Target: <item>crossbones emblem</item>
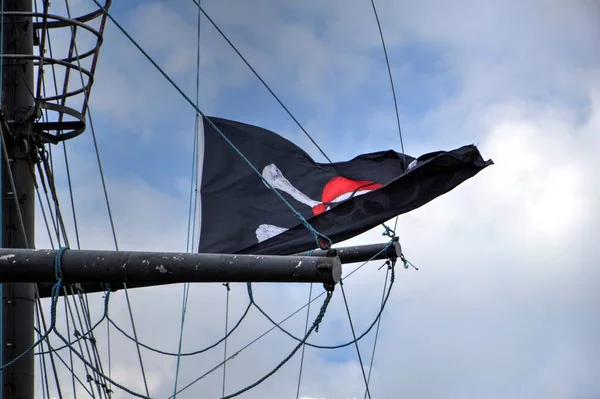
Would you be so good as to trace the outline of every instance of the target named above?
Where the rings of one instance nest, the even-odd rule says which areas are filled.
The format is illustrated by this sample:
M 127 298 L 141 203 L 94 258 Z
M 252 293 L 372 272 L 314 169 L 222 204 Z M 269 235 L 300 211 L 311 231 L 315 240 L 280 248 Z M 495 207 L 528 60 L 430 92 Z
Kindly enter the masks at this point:
M 331 178 L 325 185 L 322 192 L 321 201 L 314 200 L 303 193 L 291 184 L 285 177 L 275 164 L 269 164 L 263 170 L 262 175 L 265 181 L 269 183 L 273 188 L 289 195 L 298 202 L 311 208 L 314 216 L 321 214 L 329 210 L 332 204 L 339 203 L 356 196 L 362 195 L 377 189 L 383 186 L 382 184 L 365 181 L 354 180 L 338 176 Z M 260 224 L 256 230 L 256 236 L 259 243 L 287 230 L 287 228 L 266 224 Z

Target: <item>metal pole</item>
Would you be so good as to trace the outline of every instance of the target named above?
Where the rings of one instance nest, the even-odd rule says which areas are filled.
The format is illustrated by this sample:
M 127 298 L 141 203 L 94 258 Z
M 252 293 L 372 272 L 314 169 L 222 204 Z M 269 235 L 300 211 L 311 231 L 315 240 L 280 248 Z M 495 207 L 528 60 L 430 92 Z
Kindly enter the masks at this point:
M 3 152 L 2 157 L 2 247 L 7 248 L 34 248 L 34 228 L 35 204 L 32 172 L 26 148 L 30 148 L 31 120 L 28 113 L 33 107 L 33 62 L 31 58 L 33 51 L 33 38 L 32 21 L 30 17 L 4 15 L 4 40 L 2 44 L 5 57 L 3 61 L 2 92 L 2 110 L 8 123 L 10 133 L 3 128 L 10 171 Z M 15 283 L 17 284 L 3 284 L 2 296 L 3 362 L 7 362 L 29 348 L 34 339 L 34 284 Z M 34 353 L 30 353 L 3 371 L 2 399 L 31 399 L 34 394 Z M 4 11 L 32 12 L 32 0 L 4 0 Z M 19 59 L 16 55 L 27 57 Z
M 62 255 L 61 268 L 64 283 L 116 282 L 159 283 L 196 282 L 289 282 L 302 283 L 314 282 L 335 285 L 341 278 L 341 263 L 338 257 L 275 256 L 271 255 L 194 254 L 181 253 L 86 250 L 68 250 Z M 55 262 L 57 250 L 0 249 L 0 281 L 9 282 L 55 282 Z
M 400 244 L 396 237 L 391 244 L 385 243 L 348 247 L 335 248 L 336 255 L 340 260 L 342 264 L 347 264 L 372 260 L 392 259 L 399 258 L 402 252 Z M 129 289 L 157 286 L 173 283 L 162 278 L 160 281 L 130 281 L 126 284 Z M 105 287 L 98 283 L 86 283 L 80 280 L 81 289 L 87 293 L 101 292 L 105 290 Z M 51 297 L 51 288 L 54 284 L 53 280 L 49 282 L 38 281 L 38 287 L 41 298 Z M 311 252 L 295 254 L 294 256 L 326 257 L 328 251 L 320 250 L 316 250 Z M 114 281 L 110 283 L 112 291 L 118 291 L 123 285 Z M 239 258 L 253 255 L 229 255 L 234 258 L 241 259 Z M 224 279 L 219 282 L 224 282 Z

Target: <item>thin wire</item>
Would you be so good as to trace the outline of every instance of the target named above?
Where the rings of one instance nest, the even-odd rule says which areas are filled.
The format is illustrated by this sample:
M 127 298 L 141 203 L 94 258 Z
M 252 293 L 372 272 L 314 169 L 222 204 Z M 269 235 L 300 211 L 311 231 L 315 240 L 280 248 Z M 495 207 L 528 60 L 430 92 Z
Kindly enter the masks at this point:
M 363 363 L 360 351 L 356 337 L 356 335 L 351 316 L 351 314 L 347 300 L 343 283 L 344 282 L 340 281 L 340 285 L 345 306 L 347 313 L 350 326 L 358 357 L 362 373 L 366 387 L 366 390 L 369 398 L 371 398 L 369 387 L 369 382 L 368 382 Z
M 399 113 L 398 103 L 388 54 L 382 29 L 374 0 L 371 0 L 374 15 L 376 20 L 379 33 L 384 54 L 394 102 L 394 106 L 398 130 L 401 147 L 402 155 L 403 168 L 406 169 L 405 151 L 404 147 L 402 131 Z M 366 399 L 368 394 L 370 395 L 368 387 L 369 385 L 378 337 L 381 320 L 380 317 L 377 323 L 376 333 L 374 341 L 372 355 L 369 368 L 369 374 L 366 383 L 365 399 Z M 397 215 L 394 222 L 394 230 L 396 232 L 399 218 Z M 385 284 L 384 286 L 384 296 L 385 294 Z
M 322 248 L 324 245 L 320 242 L 320 238 L 324 240 L 331 246 L 332 242 L 328 237 L 318 232 L 295 208 L 284 196 L 269 183 L 252 163 L 231 141 L 214 123 L 211 119 L 206 116 L 174 81 L 140 45 L 112 15 L 109 11 L 100 4 L 97 0 L 93 0 L 94 2 L 114 24 L 157 70 L 188 103 L 191 106 L 195 109 L 222 138 L 243 160 L 256 174 L 271 191 L 280 198 L 281 201 L 293 212 L 295 216 L 314 236 L 318 246 Z
M 296 399 L 299 399 L 301 383 L 305 351 L 306 346 L 307 345 L 303 344 L 302 349 L 301 356 L 299 373 L 297 387 Z M 312 296 L 313 284 L 312 282 L 310 285 L 308 299 L 308 304 L 306 317 L 305 324 L 305 336 L 308 329 L 309 318 L 310 312 L 310 305 Z
M 184 285 L 183 297 L 182 301 L 181 324 L 179 338 L 178 350 L 176 364 L 176 369 L 174 387 L 174 397 L 176 397 L 180 366 L 183 337 L 185 318 L 189 293 L 189 284 Z
M 228 335 L 228 328 L 229 310 L 230 288 L 229 283 L 226 283 L 225 286 L 227 290 L 226 297 L 225 325 L 225 337 L 229 336 Z M 225 397 L 226 381 L 226 363 L 223 363 L 223 367 L 222 390 L 222 396 Z M 227 356 L 227 338 L 224 341 L 224 362 L 226 362 Z
M 187 252 L 192 250 L 195 229 L 196 209 L 193 205 L 194 201 L 194 193 L 197 189 L 197 180 L 200 176 L 197 176 L 198 149 L 199 131 L 199 124 L 198 113 L 194 112 L 195 122 L 193 143 L 192 166 L 190 185 L 189 207 L 188 216 L 187 239 Z M 201 13 L 198 10 L 197 21 L 197 37 L 196 60 L 196 93 L 195 104 L 197 108 L 199 105 L 200 69 L 201 18 Z
M 386 45 L 381 25 L 375 4 L 374 0 L 371 0 L 371 3 L 379 32 L 385 59 L 391 87 L 393 98 L 396 118 L 399 136 L 401 147 L 403 168 L 406 169 L 405 151 L 404 147 L 402 131 L 399 113 L 399 109 L 390 63 Z M 394 224 L 394 231 L 397 229 L 398 217 L 396 216 Z
M 45 319 L 41 305 L 40 301 L 36 301 L 36 305 L 35 310 L 36 319 L 40 332 L 42 329 L 42 325 L 45 332 L 49 334 Z M 60 387 L 60 383 L 55 363 L 54 354 L 50 353 L 50 359 L 52 366 L 54 379 L 57 386 L 58 393 L 60 398 L 62 399 L 62 392 Z M 43 363 L 43 374 L 45 378 L 42 379 L 45 383 L 47 392 L 49 398 L 49 381 L 47 373 L 46 364 L 44 356 L 41 363 Z M 49 348 L 49 341 L 47 338 L 45 341 Z M 44 342 L 43 341 L 39 347 L 44 347 Z M 39 333 L 37 334 L 41 336 L 43 334 Z
M 381 321 L 382 318 L 379 318 L 376 329 L 374 341 L 371 358 L 369 368 L 367 380 L 367 384 L 369 385 L 375 356 L 379 333 Z M 385 300 L 385 296 L 387 285 L 387 280 L 390 270 L 389 266 L 386 270 L 386 278 L 384 284 L 382 295 L 382 307 Z M 367 391 L 365 391 L 364 399 L 368 398 L 367 397 Z
M 46 361 L 45 357 L 42 357 L 42 361 L 38 363 L 40 364 L 41 381 L 41 385 L 43 386 L 42 393 L 43 398 L 49 398 L 50 396 L 47 369 Z M 36 322 L 41 332 L 41 324 L 39 316 L 39 311 L 37 307 L 35 309 Z M 43 349 L 43 342 L 41 346 Z M 38 335 L 42 335 L 39 332 Z
M 263 79 L 234 45 L 224 33 L 208 15 L 201 6 L 199 1 L 195 0 L 191 0 L 199 9 L 223 38 L 237 54 L 275 99 L 303 132 L 327 160 L 331 163 L 331 160 L 324 151 L 302 125 L 294 116 L 291 112 Z
M 398 128 L 401 146 L 403 157 L 403 163 L 405 163 L 405 154 L 400 121 L 398 105 L 390 64 L 387 50 L 382 29 L 378 15 L 374 0 L 371 0 L 372 7 L 377 24 L 385 57 L 387 68 L 391 86 L 395 108 L 397 124 Z M 406 164 L 402 166 L 406 169 Z
M 71 337 L 71 325 L 68 312 L 65 312 L 65 317 L 67 329 L 67 335 Z M 72 373 L 73 394 L 75 399 L 77 398 L 77 395 L 75 383 L 75 373 Z M 74 362 L 73 355 L 70 351 L 69 353 L 69 357 L 71 369 L 74 369 Z M 66 295 L 65 298 L 65 302 L 69 301 L 68 300 Z

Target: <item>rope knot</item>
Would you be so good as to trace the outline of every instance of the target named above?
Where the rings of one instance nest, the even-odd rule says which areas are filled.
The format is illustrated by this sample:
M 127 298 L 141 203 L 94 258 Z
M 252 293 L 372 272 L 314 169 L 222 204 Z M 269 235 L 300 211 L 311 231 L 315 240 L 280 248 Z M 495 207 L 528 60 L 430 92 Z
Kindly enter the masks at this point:
M 396 236 L 395 231 L 388 226 L 384 223 L 382 224 L 385 230 L 382 234 L 382 236 L 387 236 L 391 238 L 397 237 Z
M 64 276 L 63 277 L 62 266 L 62 258 L 64 254 L 69 248 L 67 247 L 61 247 L 57 252 L 55 258 L 54 266 L 55 270 L 55 277 L 57 281 L 57 285 L 58 284 L 62 285 Z

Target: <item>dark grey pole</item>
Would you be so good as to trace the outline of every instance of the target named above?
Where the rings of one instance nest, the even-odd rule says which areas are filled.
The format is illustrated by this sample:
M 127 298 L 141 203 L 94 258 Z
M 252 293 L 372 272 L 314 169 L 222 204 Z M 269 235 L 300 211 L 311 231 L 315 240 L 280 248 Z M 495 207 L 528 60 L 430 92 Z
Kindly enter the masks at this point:
M 360 263 L 372 260 L 378 260 L 398 258 L 402 255 L 402 250 L 398 238 L 394 238 L 390 244 L 384 243 L 355 246 L 335 248 L 336 254 L 340 259 L 343 264 Z M 300 256 L 303 255 L 321 257 L 326 256 L 328 250 L 316 250 L 297 254 L 294 255 Z
M 400 244 L 396 238 L 391 244 L 385 243 L 357 246 L 336 248 L 336 254 L 342 264 L 346 264 L 360 262 L 364 262 L 370 260 L 395 259 L 400 257 L 402 252 Z M 172 281 L 162 279 L 155 281 L 130 281 L 126 284 L 128 288 L 140 288 L 156 286 L 173 283 Z M 80 281 L 82 290 L 87 293 L 102 292 L 106 288 L 99 283 L 88 283 Z M 50 297 L 53 282 L 46 282 L 38 281 L 38 286 L 41 297 Z M 300 253 L 293 256 L 327 257 L 327 251 L 320 250 L 316 250 L 309 253 Z M 122 282 L 113 280 L 111 281 L 105 280 L 111 285 L 111 290 L 116 291 L 122 287 Z M 242 255 L 230 255 L 238 260 Z M 224 282 L 227 280 L 216 280 L 220 282 Z M 243 255 L 245 258 L 252 255 Z M 234 282 L 230 279 L 229 282 Z
M 2 44 L 4 53 L 2 81 L 2 111 L 10 131 L 3 131 L 14 184 L 17 190 L 13 190 L 5 157 L 2 150 L 2 247 L 7 248 L 34 248 L 34 222 L 35 212 L 34 187 L 31 168 L 26 148 L 32 149 L 31 140 L 31 110 L 33 106 L 33 64 L 32 60 L 33 48 L 32 21 L 30 17 L 4 15 L 4 40 Z M 3 363 L 6 363 L 30 347 L 34 339 L 34 284 L 2 284 L 2 313 Z M 3 382 L 2 399 L 31 399 L 34 394 L 34 356 L 30 353 L 2 372 Z M 32 0 L 4 0 L 5 11 L 32 12 Z M 15 202 L 15 193 L 19 204 Z
M 341 273 L 341 263 L 338 257 L 275 256 L 265 255 L 197 254 L 180 253 L 74 250 L 67 250 L 62 256 L 61 269 L 65 283 L 118 282 L 151 283 L 206 282 L 288 282 L 305 283 L 312 282 L 333 285 L 340 281 Z M 55 282 L 55 260 L 57 250 L 0 249 L 0 281 L 11 282 L 40 282 L 51 283 Z

